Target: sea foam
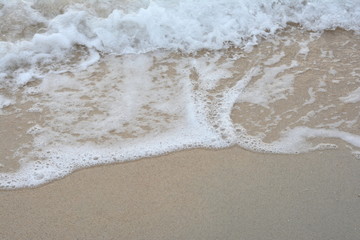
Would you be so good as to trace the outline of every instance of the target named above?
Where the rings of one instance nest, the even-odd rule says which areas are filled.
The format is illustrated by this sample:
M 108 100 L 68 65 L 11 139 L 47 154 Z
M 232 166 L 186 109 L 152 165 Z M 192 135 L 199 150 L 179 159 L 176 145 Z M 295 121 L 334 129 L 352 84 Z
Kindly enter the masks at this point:
M 356 154 L 360 147 L 359 128 L 360 110 L 358 105 L 359 71 L 353 64 L 359 62 L 359 55 L 348 52 L 358 48 L 360 24 L 360 3 L 356 1 L 333 1 L 326 3 L 318 1 L 189 1 L 81 1 L 0 1 L 0 93 L 0 116 L 14 116 L 30 142 L 14 151 L 14 159 L 19 160 L 20 168 L 0 173 L 0 188 L 32 187 L 67 175 L 76 169 L 108 163 L 125 161 L 167 153 L 177 150 L 200 147 L 209 148 L 222 148 L 236 145 L 254 151 L 270 153 L 299 153 L 319 149 L 333 149 L 341 141 Z
M 326 4 L 320 1 L 267 1 L 263 0 L 229 1 L 135 1 L 131 3 L 124 1 L 35 1 L 6 1 L 2 0 L 0 12 L 2 39 L 0 43 L 0 71 L 6 73 L 8 78 L 13 77 L 17 78 L 20 73 L 29 68 L 49 68 L 49 64 L 61 64 L 68 59 L 76 46 L 83 46 L 87 48 L 106 53 L 126 54 L 133 53 L 144 53 L 158 49 L 177 50 L 188 52 L 196 51 L 202 49 L 221 49 L 227 46 L 250 46 L 258 43 L 259 39 L 272 35 L 285 27 L 290 22 L 300 24 L 307 29 L 318 31 L 340 27 L 349 30 L 360 31 L 360 5 L 358 1 L 346 0 L 332 1 Z M 48 13 L 55 9 L 59 12 Z M 108 11 L 99 11 L 106 8 Z

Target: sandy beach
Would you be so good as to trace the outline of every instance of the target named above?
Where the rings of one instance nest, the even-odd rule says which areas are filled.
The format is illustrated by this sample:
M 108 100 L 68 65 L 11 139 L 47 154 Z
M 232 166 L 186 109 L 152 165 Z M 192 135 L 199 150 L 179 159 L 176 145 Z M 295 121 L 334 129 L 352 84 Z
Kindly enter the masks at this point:
M 203 1 L 173 0 L 130 1 L 125 0 L 90 1 L 86 0 L 0 0 L 0 240 L 100 240 L 216 240 L 360 240 L 360 21 L 360 3 L 352 0 L 319 1 L 315 0 L 244 0 L 240 1 L 214 0 Z
M 360 161 L 344 151 L 337 150 L 297 155 L 274 155 L 253 153 L 237 148 L 221 150 L 194 150 L 178 152 L 164 156 L 125 163 L 96 167 L 78 171 L 62 179 L 37 188 L 0 192 L 1 207 L 0 238 L 12 240 L 19 239 L 242 239 L 248 240 L 271 239 L 333 239 L 352 240 L 360 238 Z

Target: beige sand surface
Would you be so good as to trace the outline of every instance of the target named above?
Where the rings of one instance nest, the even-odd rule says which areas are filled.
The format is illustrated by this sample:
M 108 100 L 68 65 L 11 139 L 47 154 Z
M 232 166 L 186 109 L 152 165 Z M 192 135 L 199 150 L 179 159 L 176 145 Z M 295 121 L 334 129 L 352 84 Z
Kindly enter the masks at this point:
M 167 239 L 240 239 L 249 240 L 272 239 L 277 240 L 318 239 L 351 240 L 360 239 L 360 162 L 344 151 L 336 150 L 299 155 L 280 155 L 256 154 L 236 148 L 222 150 L 194 150 L 175 153 L 165 156 L 126 163 L 97 167 L 79 171 L 65 178 L 35 189 L 29 189 L 0 192 L 0 239 Z

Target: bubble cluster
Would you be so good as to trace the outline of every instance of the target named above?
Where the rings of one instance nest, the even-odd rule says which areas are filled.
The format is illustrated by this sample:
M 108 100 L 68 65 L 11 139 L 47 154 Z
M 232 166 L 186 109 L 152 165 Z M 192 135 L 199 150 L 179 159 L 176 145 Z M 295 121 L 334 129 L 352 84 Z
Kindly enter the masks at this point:
M 359 104 L 360 74 L 358 50 L 360 45 L 358 17 L 360 6 L 352 1 L 333 1 L 330 5 L 314 1 L 190 1 L 82 1 L 0 1 L 0 19 L 18 19 L 11 27 L 0 21 L 0 30 L 5 33 L 0 42 L 0 124 L 15 126 L 23 145 L 17 149 L 12 149 L 7 157 L 19 162 L 20 167 L 7 172 L 1 158 L 0 188 L 34 187 L 65 176 L 77 169 L 103 164 L 126 161 L 168 153 L 178 150 L 193 148 L 221 148 L 237 146 L 256 152 L 293 154 L 315 150 L 333 149 L 343 144 L 357 156 L 360 148 L 360 108 Z

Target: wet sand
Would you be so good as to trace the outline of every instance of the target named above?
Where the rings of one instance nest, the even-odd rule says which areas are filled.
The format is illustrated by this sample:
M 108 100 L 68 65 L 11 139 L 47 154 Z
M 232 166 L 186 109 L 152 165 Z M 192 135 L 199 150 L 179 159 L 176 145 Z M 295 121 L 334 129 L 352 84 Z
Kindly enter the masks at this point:
M 34 186 L 67 174 L 65 178 L 32 189 L 0 190 L 0 240 L 33 239 L 158 239 L 311 240 L 360 240 L 360 106 L 359 102 L 360 80 L 360 39 L 356 8 L 350 1 L 331 3 L 326 9 L 316 2 L 257 4 L 242 6 L 224 1 L 217 4 L 145 4 L 135 1 L 121 1 L 105 3 L 66 0 L 48 4 L 44 1 L 1 4 L 0 38 L 3 42 L 0 70 L 0 187 Z M 80 168 L 159 154 L 175 149 L 193 148 L 201 146 L 226 147 L 236 145 L 259 153 L 248 152 L 238 147 L 219 150 L 188 150 L 157 157 L 84 169 Z M 262 154 L 258 152 L 297 153 L 317 148 L 329 150 L 297 155 Z M 148 16 L 156 15 L 157 22 L 153 22 Z
M 344 150 L 334 150 L 298 155 L 277 155 L 253 153 L 237 148 L 221 150 L 193 150 L 174 153 L 164 156 L 125 163 L 96 167 L 78 171 L 62 179 L 34 189 L 26 189 L 11 191 L 0 191 L 0 239 L 194 239 L 275 239 L 279 240 L 284 239 L 333 239 L 352 240 L 360 238 L 360 162 Z
M 360 160 L 355 158 L 345 146 L 332 138 L 325 141 L 339 145 L 341 149 L 321 151 L 297 155 L 260 154 L 237 148 L 218 150 L 191 150 L 178 152 L 163 156 L 79 170 L 64 178 L 36 188 L 0 192 L 0 240 L 33 239 L 168 239 L 301 240 L 317 239 L 352 240 L 360 239 Z M 236 103 L 230 113 L 233 123 L 239 123 L 255 136 L 259 133 L 266 133 L 268 142 L 275 141 L 287 126 L 296 127 L 306 123 L 309 127 L 331 129 L 341 120 L 348 121 L 338 127 L 341 131 L 359 134 L 357 103 L 341 103 L 341 99 L 358 86 L 357 73 L 353 68 L 359 55 L 350 56 L 358 47 L 358 38 L 347 32 L 338 30 L 332 32 L 324 33 L 322 38 L 308 45 L 311 50 L 307 56 L 297 54 L 298 59 L 305 67 L 294 84 L 296 90 L 286 99 L 273 104 L 273 111 L 256 104 Z M 26 131 L 35 124 L 44 125 L 50 130 L 56 130 L 61 139 L 55 137 L 54 146 L 60 148 L 87 140 L 85 136 L 78 134 L 79 139 L 69 142 L 70 130 L 82 130 L 88 124 L 98 123 L 89 112 L 88 120 L 68 123 L 61 118 L 69 107 L 65 104 L 52 112 L 44 105 L 44 111 L 39 113 L 28 111 L 31 106 L 25 101 L 17 107 L 21 110 L 18 115 L 2 115 L 0 134 L 5 137 L 0 140 L 0 155 L 5 156 L 1 161 L 1 172 L 15 171 L 19 165 L 12 158 L 17 151 L 26 156 L 28 150 L 34 150 L 33 138 Z M 296 52 L 301 52 L 300 46 L 281 46 L 272 52 L 261 51 L 268 49 L 266 43 L 252 54 L 253 58 L 240 58 L 238 66 L 255 66 L 258 58 L 256 52 L 263 53 L 263 62 L 272 56 L 285 56 L 276 66 L 288 66 Z M 101 63 L 92 78 L 77 78 L 95 88 L 84 88 L 88 94 L 101 90 L 91 82 L 103 77 L 106 69 Z M 95 104 L 109 101 L 108 94 L 109 87 L 99 98 L 96 94 L 91 98 L 96 99 Z M 104 142 L 100 133 L 98 141 L 105 146 L 112 140 L 117 144 L 119 139 L 104 131 L 109 140 Z M 231 79 L 226 79 L 226 84 L 232 85 L 244 74 L 241 68 Z M 221 101 L 216 99 L 209 103 L 209 113 L 215 112 Z M 316 81 L 314 77 L 326 76 L 327 89 Z M 51 98 L 39 100 L 34 96 L 33 103 L 60 102 Z M 133 121 L 134 125 L 152 126 L 152 121 L 142 122 L 138 119 Z M 213 97 L 225 89 L 226 85 L 220 81 L 220 88 L 214 90 Z M 76 116 L 84 102 L 71 112 Z M 214 126 L 220 125 L 216 119 L 209 119 Z M 147 107 L 142 110 L 146 116 L 151 112 Z M 173 79 L 174 72 L 168 71 L 169 79 Z M 124 130 L 132 132 L 128 125 Z M 67 97 L 70 104 L 73 98 Z M 318 58 L 324 54 L 330 56 Z M 62 94 L 66 90 L 58 89 Z M 349 63 L 343 59 L 351 59 Z

